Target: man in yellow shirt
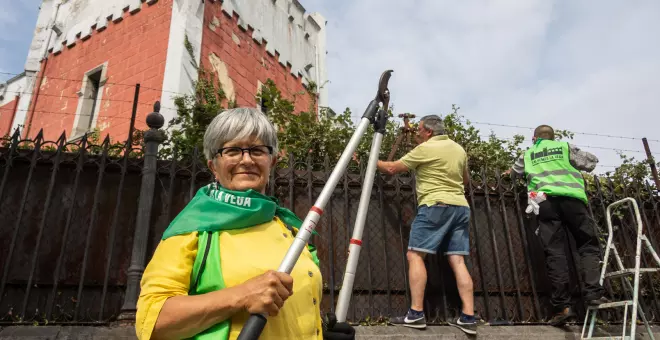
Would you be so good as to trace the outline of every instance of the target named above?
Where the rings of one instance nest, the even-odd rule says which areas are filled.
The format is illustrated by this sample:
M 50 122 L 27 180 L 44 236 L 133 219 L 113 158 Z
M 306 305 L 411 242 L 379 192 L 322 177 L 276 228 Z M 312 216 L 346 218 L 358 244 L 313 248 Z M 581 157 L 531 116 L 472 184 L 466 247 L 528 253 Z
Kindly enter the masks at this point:
M 416 177 L 416 186 L 419 208 L 411 228 L 407 256 L 409 264 L 409 276 L 412 302 L 406 316 L 393 318 L 390 322 L 414 328 L 426 328 L 426 320 L 423 310 L 424 292 L 427 276 L 424 260 L 425 254 L 435 254 L 439 250 L 445 254 L 455 275 L 459 293 L 462 301 L 462 312 L 457 321 L 449 323 L 469 334 L 476 334 L 476 321 L 474 316 L 473 283 L 464 261 L 464 256 L 469 256 L 469 231 L 470 209 L 464 193 L 464 186 L 469 183 L 469 178 L 466 153 L 461 146 L 448 138 L 441 118 L 435 115 L 424 116 L 420 121 L 416 138 L 420 144 L 399 160 L 392 162 L 378 161 L 379 170 L 391 175 L 414 170 Z

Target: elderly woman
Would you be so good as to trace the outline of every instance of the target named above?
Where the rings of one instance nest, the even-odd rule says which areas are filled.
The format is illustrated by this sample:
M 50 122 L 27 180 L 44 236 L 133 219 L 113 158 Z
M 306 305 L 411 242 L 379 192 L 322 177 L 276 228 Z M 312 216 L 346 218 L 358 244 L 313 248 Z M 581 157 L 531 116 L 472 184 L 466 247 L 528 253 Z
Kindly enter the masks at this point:
M 254 108 L 237 108 L 224 111 L 209 124 L 204 137 L 204 153 L 216 182 L 201 188 L 190 202 L 169 225 L 143 274 L 136 318 L 136 331 L 139 339 L 236 339 L 251 313 L 268 314 L 268 321 L 259 339 L 354 339 L 354 330 L 344 323 L 329 330 L 324 328 L 320 310 L 323 285 L 317 257 L 312 246 L 304 250 L 290 275 L 274 271 L 279 265 L 292 242 L 302 221 L 290 211 L 279 206 L 277 200 L 264 195 L 270 172 L 275 163 L 278 146 L 275 129 L 264 114 Z

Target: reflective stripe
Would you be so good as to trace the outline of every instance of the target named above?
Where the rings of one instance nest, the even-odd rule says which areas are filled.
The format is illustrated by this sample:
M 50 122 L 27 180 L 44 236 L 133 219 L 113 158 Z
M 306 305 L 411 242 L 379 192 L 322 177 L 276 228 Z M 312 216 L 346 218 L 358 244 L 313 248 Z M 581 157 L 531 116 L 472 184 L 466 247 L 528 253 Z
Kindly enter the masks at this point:
M 557 181 L 559 182 L 542 182 L 536 185 L 535 189 L 539 189 L 545 186 L 563 187 L 567 187 L 579 189 L 583 189 L 584 187 L 583 185 L 579 183 L 575 183 L 561 182 Z
M 579 180 L 583 180 L 581 173 L 572 171 L 565 169 L 558 169 L 560 170 L 555 170 L 545 171 L 537 173 L 531 173 L 527 175 L 528 179 L 529 183 L 530 182 L 535 178 L 541 178 L 549 176 L 558 175 L 556 176 L 563 175 L 569 175 L 574 177 Z

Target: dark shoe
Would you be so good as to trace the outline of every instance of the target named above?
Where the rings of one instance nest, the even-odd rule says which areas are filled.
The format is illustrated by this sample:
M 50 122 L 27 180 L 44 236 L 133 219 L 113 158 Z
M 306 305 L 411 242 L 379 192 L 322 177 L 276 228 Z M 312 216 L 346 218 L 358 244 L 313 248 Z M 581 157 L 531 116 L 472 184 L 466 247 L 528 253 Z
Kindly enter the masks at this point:
M 422 329 L 426 328 L 426 319 L 424 315 L 420 317 L 414 317 L 410 311 L 403 317 L 396 317 L 390 318 L 390 323 L 396 325 L 400 325 L 411 328 Z
M 566 307 L 562 312 L 555 314 L 551 320 L 549 322 L 550 326 L 556 326 L 554 327 L 563 326 L 569 319 L 577 317 L 574 311 L 570 307 Z
M 474 335 L 478 334 L 477 333 L 477 323 L 476 319 L 471 322 L 468 322 L 462 321 L 460 317 L 455 321 L 449 321 L 449 324 L 460 329 L 467 334 Z
M 592 299 L 587 301 L 588 305 L 594 307 L 592 306 L 596 306 L 607 303 L 610 303 L 611 301 L 605 297 L 601 297 L 597 299 Z

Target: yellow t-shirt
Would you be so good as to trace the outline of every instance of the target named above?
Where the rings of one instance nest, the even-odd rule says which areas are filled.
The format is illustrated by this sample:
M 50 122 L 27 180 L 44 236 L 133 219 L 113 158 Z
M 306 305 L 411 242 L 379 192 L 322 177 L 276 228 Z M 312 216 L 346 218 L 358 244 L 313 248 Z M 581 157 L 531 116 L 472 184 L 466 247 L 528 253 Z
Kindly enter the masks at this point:
M 449 139 L 446 134 L 433 137 L 416 147 L 400 159 L 402 163 L 416 174 L 416 188 L 419 205 L 433 205 L 439 202 L 450 205 L 469 206 L 465 197 L 463 177 L 467 159 L 467 154 L 459 144 Z
M 189 234 L 174 236 L 160 242 L 142 277 L 140 295 L 137 306 L 136 331 L 138 339 L 143 340 L 150 339 L 159 314 L 166 300 L 171 297 L 181 295 L 188 295 L 191 274 L 198 247 L 197 242 L 197 231 Z M 248 229 L 223 231 L 219 238 L 221 260 L 221 267 L 226 287 L 235 286 L 269 270 L 276 270 L 293 241 L 293 235 L 277 217 L 272 221 Z M 291 274 L 293 278 L 293 294 L 288 298 L 276 317 L 270 317 L 259 339 L 322 339 L 320 306 L 323 286 L 321 272 L 314 262 L 311 253 L 305 248 Z M 237 339 L 243 325 L 249 316 L 248 312 L 242 312 L 232 316 L 229 340 Z

